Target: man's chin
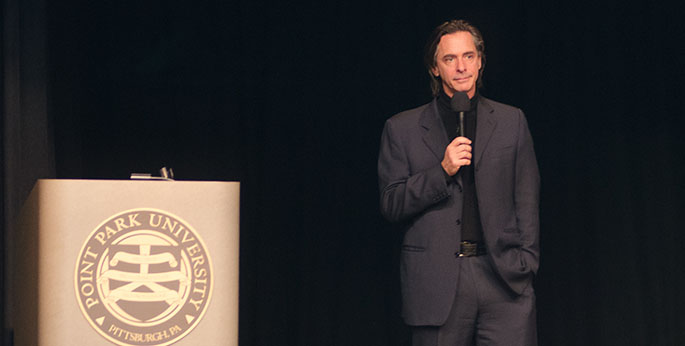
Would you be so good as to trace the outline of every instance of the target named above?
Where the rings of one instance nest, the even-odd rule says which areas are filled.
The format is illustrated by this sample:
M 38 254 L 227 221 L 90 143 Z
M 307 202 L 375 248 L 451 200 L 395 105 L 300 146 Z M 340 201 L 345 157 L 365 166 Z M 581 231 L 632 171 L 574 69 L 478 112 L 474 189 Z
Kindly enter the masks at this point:
M 465 88 L 461 87 L 459 88 L 452 88 L 453 92 L 458 92 L 469 93 L 473 90 L 475 89 L 471 88 Z

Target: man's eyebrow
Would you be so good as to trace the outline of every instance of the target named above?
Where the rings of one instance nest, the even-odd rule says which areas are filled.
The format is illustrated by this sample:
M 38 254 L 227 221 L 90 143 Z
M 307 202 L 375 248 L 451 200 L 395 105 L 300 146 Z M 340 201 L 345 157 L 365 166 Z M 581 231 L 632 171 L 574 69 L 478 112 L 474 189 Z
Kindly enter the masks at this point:
M 449 53 L 451 54 L 446 54 L 441 57 L 442 58 L 452 58 L 460 56 L 458 55 L 460 54 Z M 462 52 L 461 56 L 472 55 L 478 54 L 475 52 L 477 51 L 467 51 L 463 53 Z

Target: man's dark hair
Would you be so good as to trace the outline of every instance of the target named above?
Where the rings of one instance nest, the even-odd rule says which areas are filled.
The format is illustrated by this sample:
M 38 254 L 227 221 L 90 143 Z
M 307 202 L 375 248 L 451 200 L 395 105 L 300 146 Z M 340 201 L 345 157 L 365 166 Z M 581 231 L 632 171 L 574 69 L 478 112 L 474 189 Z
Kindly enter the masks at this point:
M 478 29 L 469 23 L 463 20 L 452 20 L 443 23 L 434 30 L 429 39 L 426 46 L 424 58 L 424 62 L 431 78 L 431 86 L 434 97 L 438 95 L 441 89 L 441 81 L 439 77 L 434 76 L 432 70 L 437 64 L 436 56 L 437 52 L 437 48 L 442 36 L 458 32 L 469 32 L 473 39 L 478 54 L 481 59 L 481 67 L 479 71 L 477 82 L 478 87 L 482 87 L 482 75 L 485 65 L 484 41 L 482 35 Z

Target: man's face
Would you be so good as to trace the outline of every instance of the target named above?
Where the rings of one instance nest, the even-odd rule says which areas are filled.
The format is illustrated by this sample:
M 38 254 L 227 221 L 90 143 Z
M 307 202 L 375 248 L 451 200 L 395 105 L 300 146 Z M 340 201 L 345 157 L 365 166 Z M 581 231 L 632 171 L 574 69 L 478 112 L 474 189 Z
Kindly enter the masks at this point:
M 466 92 L 469 98 L 472 98 L 475 94 L 479 71 L 481 67 L 481 58 L 477 50 L 470 32 L 461 31 L 442 36 L 439 42 L 436 52 L 436 66 L 432 68 L 432 72 L 436 77 L 440 77 L 444 91 L 451 98 L 455 92 Z

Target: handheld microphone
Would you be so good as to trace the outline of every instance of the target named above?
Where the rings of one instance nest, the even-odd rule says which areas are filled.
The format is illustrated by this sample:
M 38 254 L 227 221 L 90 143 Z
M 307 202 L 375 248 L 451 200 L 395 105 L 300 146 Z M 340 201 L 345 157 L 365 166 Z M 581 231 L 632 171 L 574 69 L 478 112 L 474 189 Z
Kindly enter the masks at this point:
M 455 92 L 452 97 L 450 101 L 450 105 L 452 110 L 459 113 L 459 136 L 465 137 L 464 112 L 470 110 L 470 100 L 468 97 L 467 93 L 463 92 Z

